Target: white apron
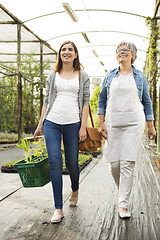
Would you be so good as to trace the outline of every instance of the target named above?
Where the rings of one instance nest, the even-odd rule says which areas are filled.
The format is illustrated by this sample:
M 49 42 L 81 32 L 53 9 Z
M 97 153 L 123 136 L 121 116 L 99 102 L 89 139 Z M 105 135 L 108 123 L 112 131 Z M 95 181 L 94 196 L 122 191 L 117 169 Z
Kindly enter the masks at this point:
M 105 123 L 108 133 L 108 138 L 106 142 L 105 147 L 104 153 L 106 158 L 108 162 L 113 162 L 121 160 L 134 161 L 138 160 L 138 155 L 139 149 L 141 145 L 143 133 L 144 133 L 145 121 L 145 117 L 142 104 L 141 103 L 138 95 L 138 91 L 136 85 L 133 75 L 133 73 L 127 75 L 118 74 L 120 75 L 113 79 L 110 88 L 108 103 L 106 111 Z

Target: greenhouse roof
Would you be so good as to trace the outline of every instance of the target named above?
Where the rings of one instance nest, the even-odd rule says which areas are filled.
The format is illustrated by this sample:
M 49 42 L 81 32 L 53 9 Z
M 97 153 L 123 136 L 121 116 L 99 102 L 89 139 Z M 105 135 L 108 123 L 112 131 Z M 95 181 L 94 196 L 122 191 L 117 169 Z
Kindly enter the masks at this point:
M 118 43 L 123 40 L 134 42 L 138 50 L 138 55 L 135 66 L 142 70 L 145 64 L 146 56 L 146 52 L 148 48 L 149 39 L 149 31 L 144 20 L 148 16 L 154 17 L 155 2 L 152 0 L 131 1 L 125 0 L 101 0 L 97 1 L 87 0 L 69 0 L 66 2 L 63 1 L 49 0 L 44 1 L 40 0 L 31 1 L 31 0 L 24 1 L 18 0 L 1 0 L 0 11 L 0 62 L 8 63 L 16 61 L 17 55 L 17 24 L 21 24 L 22 28 L 21 45 L 21 54 L 34 53 L 35 57 L 38 61 L 40 57 L 40 43 L 43 43 L 43 58 L 55 62 L 56 54 L 62 42 L 66 40 L 71 40 L 77 45 L 79 52 L 81 62 L 89 76 L 104 76 L 105 72 L 113 68 L 117 67 L 117 63 L 115 55 L 115 50 Z
M 0 3 L 0 58 L 0 71 L 1 75 L 4 71 L 2 70 L 5 69 L 5 75 L 6 73 L 6 68 L 4 68 L 4 65 L 9 66 L 10 64 L 17 65 L 18 39 L 18 29 L 20 25 L 21 27 L 21 35 L 20 44 L 21 42 L 20 54 L 21 56 L 31 54 L 35 55 L 34 56 L 34 60 L 36 61 L 40 61 L 41 51 L 43 51 L 43 56 L 43 61 L 48 60 L 52 63 L 52 67 L 55 62 L 56 58 L 56 51 L 46 42 L 39 37 L 34 33 L 21 21 L 11 13 L 3 6 Z M 42 44 L 43 46 L 43 50 L 42 49 Z

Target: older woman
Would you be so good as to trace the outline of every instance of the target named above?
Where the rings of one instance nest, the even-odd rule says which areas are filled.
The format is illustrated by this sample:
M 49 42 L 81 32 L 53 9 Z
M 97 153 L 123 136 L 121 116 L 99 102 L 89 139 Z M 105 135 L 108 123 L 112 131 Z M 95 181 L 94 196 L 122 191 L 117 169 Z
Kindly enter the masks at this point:
M 106 142 L 107 148 L 106 157 L 108 162 L 110 163 L 111 171 L 113 177 L 119 191 L 119 195 L 118 199 L 119 205 L 119 216 L 122 218 L 128 218 L 132 215 L 128 210 L 128 205 L 132 187 L 134 167 L 138 158 L 138 154 L 141 143 L 145 125 L 145 118 L 148 123 L 148 138 L 153 139 L 156 134 L 153 121 L 154 120 L 151 100 L 150 98 L 147 81 L 145 76 L 142 72 L 138 70 L 132 65 L 136 58 L 137 54 L 137 47 L 132 43 L 124 41 L 118 45 L 116 52 L 116 56 L 119 63 L 119 67 L 113 70 L 109 71 L 104 79 L 99 97 L 98 108 L 100 131 L 104 138 L 108 140 Z

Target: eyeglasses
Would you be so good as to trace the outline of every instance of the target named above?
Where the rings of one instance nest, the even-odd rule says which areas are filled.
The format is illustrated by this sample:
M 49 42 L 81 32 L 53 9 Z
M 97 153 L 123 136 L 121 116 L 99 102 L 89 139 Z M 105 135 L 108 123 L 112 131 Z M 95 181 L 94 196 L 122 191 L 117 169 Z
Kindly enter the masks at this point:
M 118 53 L 127 52 L 131 49 L 127 48 L 122 48 L 124 49 L 117 49 L 116 52 Z

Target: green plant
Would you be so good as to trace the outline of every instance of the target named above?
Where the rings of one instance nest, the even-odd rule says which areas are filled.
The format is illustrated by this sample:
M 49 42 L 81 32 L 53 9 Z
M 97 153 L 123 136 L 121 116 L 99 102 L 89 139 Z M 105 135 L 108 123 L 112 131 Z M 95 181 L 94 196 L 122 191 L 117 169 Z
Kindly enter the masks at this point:
M 101 89 L 101 86 L 96 86 L 96 88 L 95 88 L 93 93 L 91 97 L 90 104 L 91 109 L 92 113 L 97 113 L 98 105 L 99 94 Z
M 4 132 L 0 132 L 0 140 L 6 141 L 9 140 L 18 140 L 18 135 L 15 133 L 10 133 L 6 131 Z M 33 135 L 31 134 L 27 134 L 23 133 L 22 136 L 22 138 L 30 137 Z
M 31 158 L 30 151 L 31 153 L 32 149 L 30 149 L 30 141 L 29 141 L 26 139 L 21 139 L 21 143 L 19 145 L 19 143 L 15 145 L 18 147 L 24 149 L 26 156 L 27 160 L 26 158 L 27 162 L 29 159 L 29 162 L 31 162 Z
M 20 159 L 15 159 L 17 160 L 10 161 L 6 163 L 7 162 L 3 162 L 2 166 L 0 167 L 11 167 L 12 166 L 19 161 L 23 159 L 18 160 Z
M 153 108 L 153 112 L 155 119 L 155 128 L 157 125 L 157 83 L 159 76 L 159 57 L 158 57 L 160 53 L 158 44 L 159 34 L 159 24 L 158 24 L 156 19 L 155 18 L 147 17 L 146 20 L 146 24 L 150 29 L 149 45 L 147 53 L 147 72 L 150 80 L 149 82 L 150 94 L 152 101 Z
M 38 159 L 40 156 L 40 155 L 44 154 L 42 155 L 47 155 L 47 152 L 46 147 L 42 140 L 42 139 L 43 138 L 39 139 L 40 140 L 36 142 L 35 140 L 33 143 L 34 144 L 38 147 L 34 148 L 31 148 L 33 152 L 34 156 L 36 156 Z
M 5 166 L 3 167 L 7 166 L 7 163 L 5 162 L 4 161 L 2 166 Z
M 25 157 L 27 158 L 23 159 L 27 162 L 30 161 L 28 162 L 33 162 L 33 161 L 35 162 L 41 160 L 41 156 L 47 156 L 46 146 L 45 145 L 42 141 L 42 139 L 39 139 L 37 142 L 35 141 L 32 143 L 36 145 L 36 148 L 34 148 L 30 147 L 30 141 L 29 141 L 25 138 L 23 139 L 21 139 L 21 143 L 16 144 L 17 147 L 24 149 L 25 153 Z
M 85 155 L 87 154 L 79 154 L 79 164 L 80 166 L 84 164 L 82 163 L 84 163 L 93 156 L 91 154 Z M 63 163 L 63 167 L 61 168 L 65 169 L 66 167 L 65 162 L 64 153 L 62 153 Z
M 157 65 L 158 63 L 155 64 L 155 63 L 157 60 L 157 54 L 159 54 L 158 46 L 158 42 L 157 42 L 159 35 L 159 27 L 157 23 L 154 18 L 148 17 L 146 19 L 146 25 L 150 28 L 150 32 L 149 45 L 147 56 L 148 62 L 148 72 L 152 72 L 153 75 L 153 71 L 155 71 L 157 67 Z

